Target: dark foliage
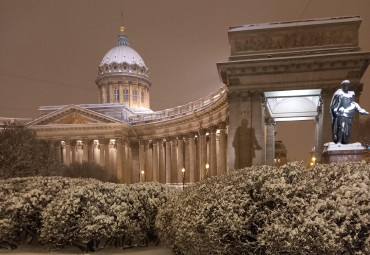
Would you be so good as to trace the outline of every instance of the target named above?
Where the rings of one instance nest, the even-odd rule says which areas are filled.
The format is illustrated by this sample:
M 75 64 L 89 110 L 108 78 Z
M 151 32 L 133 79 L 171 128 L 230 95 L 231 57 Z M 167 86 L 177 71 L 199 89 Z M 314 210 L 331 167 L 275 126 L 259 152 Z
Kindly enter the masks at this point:
M 48 176 L 59 175 L 61 170 L 61 164 L 58 162 L 49 142 L 44 140 L 37 139 L 35 133 L 31 130 L 23 126 L 12 124 L 5 125 L 0 132 L 0 179 L 4 179 L 17 177 L 40 176 Z
M 109 174 L 107 170 L 103 167 L 95 163 L 85 161 L 81 163 L 77 162 L 74 162 L 68 166 L 64 166 L 62 171 L 62 175 L 66 177 L 79 178 L 92 178 L 105 182 L 109 182 L 118 183 L 119 181 L 116 177 Z

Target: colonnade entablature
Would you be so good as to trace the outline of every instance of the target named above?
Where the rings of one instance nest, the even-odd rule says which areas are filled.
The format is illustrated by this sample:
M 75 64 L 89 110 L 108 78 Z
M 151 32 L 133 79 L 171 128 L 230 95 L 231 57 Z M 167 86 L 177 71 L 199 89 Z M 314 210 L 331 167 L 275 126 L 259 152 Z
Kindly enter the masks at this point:
M 179 106 L 168 109 L 163 110 L 150 113 L 139 114 L 128 117 L 127 122 L 133 125 L 145 124 L 157 122 L 161 122 L 171 120 L 175 118 L 179 118 L 196 113 L 208 107 L 213 104 L 217 104 L 221 103 L 225 100 L 227 93 L 227 87 L 223 86 L 218 90 L 205 97 L 201 98 L 197 100 L 184 105 Z

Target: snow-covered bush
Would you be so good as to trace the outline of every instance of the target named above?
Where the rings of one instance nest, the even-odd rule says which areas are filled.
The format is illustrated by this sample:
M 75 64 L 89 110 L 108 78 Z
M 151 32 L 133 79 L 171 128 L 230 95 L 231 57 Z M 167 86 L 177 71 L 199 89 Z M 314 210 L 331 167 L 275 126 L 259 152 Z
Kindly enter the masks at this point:
M 25 178 L 15 178 L 0 181 L 0 247 L 10 247 L 14 248 L 22 241 L 31 241 L 33 237 L 38 236 L 41 226 L 41 213 L 46 206 L 56 197 L 59 192 L 72 186 L 78 186 L 93 182 L 95 180 L 83 179 L 75 179 L 59 177 L 29 177 Z
M 78 187 L 73 187 L 60 193 L 58 197 L 47 206 L 42 215 L 43 222 L 43 226 L 41 230 L 41 240 L 51 248 L 55 248 L 68 244 L 73 244 L 79 246 L 83 249 L 89 251 L 93 251 L 102 246 L 111 245 L 126 247 L 141 245 L 145 245 L 149 242 L 157 240 L 154 228 L 155 217 L 157 212 L 157 207 L 166 202 L 167 191 L 163 185 L 152 183 L 129 185 L 122 185 L 110 183 L 94 183 L 94 184 Z
M 194 186 L 187 189 L 177 197 L 172 197 L 158 213 L 156 224 L 159 230 L 161 240 L 166 242 L 172 247 L 175 254 L 228 254 L 359 254 L 370 254 L 370 240 L 369 236 L 370 228 L 370 179 L 370 165 L 361 163 L 348 163 L 325 165 L 318 165 L 312 169 L 305 169 L 301 163 L 292 163 L 279 168 L 266 166 L 252 167 L 232 172 L 228 175 L 220 176 L 205 180 Z
M 105 183 L 92 179 L 77 179 L 61 177 L 31 177 L 27 178 L 17 178 L 0 181 L 0 248 L 15 248 L 23 239 L 30 240 L 34 237 L 51 248 L 57 248 L 67 244 L 74 244 L 85 250 L 94 250 L 99 247 L 107 245 L 126 246 L 133 246 L 146 244 L 151 241 L 157 241 L 157 235 L 154 229 L 154 223 L 158 207 L 165 203 L 170 189 L 161 184 L 147 183 L 128 185 Z

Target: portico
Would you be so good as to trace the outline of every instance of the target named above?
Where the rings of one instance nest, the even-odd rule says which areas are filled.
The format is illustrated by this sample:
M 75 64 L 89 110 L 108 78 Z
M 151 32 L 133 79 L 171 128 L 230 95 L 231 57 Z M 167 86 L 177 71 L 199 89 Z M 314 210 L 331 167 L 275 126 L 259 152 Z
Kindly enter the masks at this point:
M 313 119 L 316 126 L 316 156 L 320 160 L 324 143 L 331 141 L 331 120 L 329 112 L 329 107 L 332 95 L 344 79 L 350 79 L 352 87 L 356 94 L 358 101 L 363 87 L 360 81 L 369 63 L 370 53 L 360 51 L 358 45 L 358 29 L 362 19 L 358 17 L 341 17 L 324 19 L 248 25 L 229 28 L 229 39 L 231 50 L 229 61 L 217 64 L 218 70 L 222 80 L 228 88 L 229 118 L 229 140 L 228 144 L 230 169 L 235 169 L 242 166 L 266 164 L 273 164 L 272 156 L 275 152 L 271 148 L 273 136 L 274 122 L 279 121 Z M 249 162 L 239 162 L 237 145 L 246 139 L 240 136 L 241 130 L 249 137 L 248 146 L 244 145 L 242 149 L 251 155 Z M 355 131 L 352 138 L 356 139 L 357 135 Z

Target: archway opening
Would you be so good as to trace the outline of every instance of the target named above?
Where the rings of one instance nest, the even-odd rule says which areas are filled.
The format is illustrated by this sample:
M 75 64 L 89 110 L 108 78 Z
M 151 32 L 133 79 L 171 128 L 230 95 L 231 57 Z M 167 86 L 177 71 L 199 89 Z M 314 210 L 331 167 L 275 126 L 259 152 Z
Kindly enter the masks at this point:
M 276 131 L 275 141 L 281 141 L 285 146 L 287 150 L 287 162 L 298 161 L 304 161 L 305 165 L 309 164 L 313 155 L 314 154 L 312 150 L 315 145 L 315 123 L 311 120 L 307 120 L 303 121 L 277 121 L 275 132 Z

